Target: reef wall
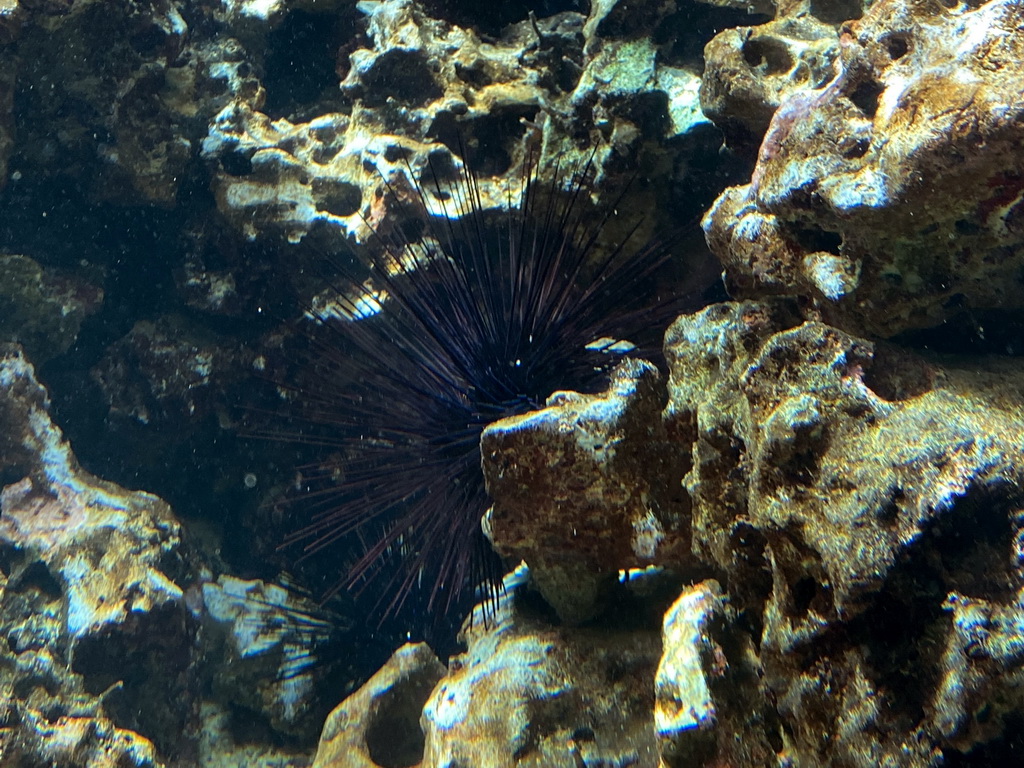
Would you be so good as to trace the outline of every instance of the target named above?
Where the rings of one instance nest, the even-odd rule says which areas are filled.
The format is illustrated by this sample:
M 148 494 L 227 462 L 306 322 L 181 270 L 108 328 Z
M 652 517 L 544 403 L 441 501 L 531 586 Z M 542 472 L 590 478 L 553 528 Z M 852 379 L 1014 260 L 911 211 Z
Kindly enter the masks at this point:
M 659 0 L 508 4 L 421 2 L 0 2 L 0 631 L 0 764 L 71 766 L 315 765 L 320 766 L 858 766 L 1009 765 L 1024 746 L 1024 550 L 1021 233 L 1024 20 L 1019 2 Z M 329 300 L 324 255 L 350 254 L 411 227 L 408 205 L 439 171 L 439 201 L 460 161 L 477 173 L 481 206 L 501 211 L 522 174 L 592 157 L 592 199 L 616 204 L 607 241 L 638 220 L 641 234 L 670 231 L 687 290 L 714 298 L 668 328 L 660 361 L 622 363 L 602 393 L 555 392 L 543 409 L 490 425 L 480 445 L 492 505 L 483 528 L 511 569 L 502 593 L 463 625 L 464 648 L 443 664 L 427 646 L 365 629 L 280 578 L 287 513 L 272 502 L 310 456 L 306 447 L 250 439 L 247 419 L 278 406 L 308 309 Z

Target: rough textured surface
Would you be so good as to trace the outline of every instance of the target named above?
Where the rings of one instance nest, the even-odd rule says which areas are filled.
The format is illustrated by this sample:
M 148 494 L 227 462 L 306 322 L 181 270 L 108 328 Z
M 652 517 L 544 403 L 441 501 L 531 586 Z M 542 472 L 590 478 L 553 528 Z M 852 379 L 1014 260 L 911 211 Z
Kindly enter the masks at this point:
M 419 722 L 424 705 L 432 690 L 445 673 L 445 668 L 425 643 L 406 645 L 398 649 L 380 670 L 330 714 L 325 724 L 313 766 L 317 768 L 378 768 L 382 766 L 419 764 L 423 755 L 424 739 Z
M 935 326 L 967 304 L 972 310 L 1021 308 L 1020 274 L 1023 233 L 1019 224 L 1022 183 L 1016 168 L 1019 147 L 1024 137 L 1020 112 L 1024 39 L 1017 31 L 1024 13 L 1019 3 L 939 4 L 882 0 L 859 21 L 843 28 L 839 74 L 825 89 L 796 94 L 781 104 L 763 144 L 751 184 L 726 191 L 704 220 L 709 244 L 723 263 L 731 292 L 738 298 L 790 293 L 806 296 L 823 319 L 859 332 L 888 337 L 908 329 Z
M 206 655 L 217 660 L 211 667 L 210 697 L 223 706 L 241 708 L 266 718 L 275 732 L 295 736 L 314 737 L 319 734 L 326 710 L 317 698 L 324 692 L 316 683 L 330 669 L 330 660 L 317 656 L 341 628 L 333 625 L 331 615 L 322 610 L 308 597 L 280 585 L 222 575 L 216 579 L 196 585 L 191 596 L 204 625 L 203 644 Z
M 652 631 L 556 628 L 505 608 L 495 619 L 493 628 L 484 627 L 480 621 L 467 631 L 467 651 L 451 661 L 449 672 L 433 692 L 423 711 L 423 727 L 427 737 L 422 768 L 434 768 L 471 762 L 478 766 L 538 768 L 562 764 L 593 764 L 634 765 L 640 768 L 656 765 L 657 753 L 650 717 L 653 703 L 653 678 L 659 650 L 656 634 Z
M 47 755 L 55 764 L 150 765 L 157 759 L 149 741 L 110 722 L 151 734 L 167 755 L 187 756 L 195 725 L 196 691 L 188 688 L 193 641 L 181 590 L 170 578 L 179 572 L 180 527 L 165 503 L 148 494 L 127 491 L 82 472 L 58 429 L 49 421 L 47 396 L 17 346 L 0 347 L 0 454 L 5 478 L 16 477 L 0 494 L 0 570 L 2 576 L 3 664 L 0 685 L 5 691 L 5 721 L 12 729 L 3 742 L 11 756 Z
M 597 132 L 609 142 L 598 147 L 596 167 L 621 177 L 645 139 L 679 140 L 678 163 L 715 135 L 698 104 L 698 78 L 687 69 L 658 62 L 658 46 L 647 36 L 632 34 L 622 39 L 601 39 L 596 33 L 602 16 L 565 13 L 507 27 L 497 41 L 427 15 L 419 5 L 408 0 L 391 0 L 363 6 L 368 15 L 365 38 L 339 66 L 344 111 L 324 112 L 305 122 L 267 116 L 259 99 L 239 99 L 222 108 L 203 143 L 203 155 L 210 160 L 219 209 L 243 235 L 298 242 L 313 230 L 336 243 L 340 235 L 369 240 L 371 227 L 392 226 L 405 215 L 383 191 L 382 180 L 399 192 L 397 203 L 410 196 L 412 182 L 433 186 L 436 172 L 443 188 L 455 154 L 464 154 L 478 176 L 484 207 L 506 207 L 509 183 L 522 177 L 527 159 L 547 166 L 557 154 L 563 163 L 587 158 L 591 142 L 569 142 L 561 115 L 578 120 L 577 133 Z M 629 203 L 641 209 L 646 198 L 638 193 Z
M 21 344 L 30 358 L 40 364 L 67 351 L 76 339 L 83 321 L 99 309 L 103 299 L 103 290 L 78 276 L 53 269 L 45 269 L 33 259 L 20 255 L 0 255 L 0 339 Z
M 751 27 L 735 27 L 721 31 L 705 48 L 706 66 L 701 80 L 700 103 L 705 114 L 724 131 L 730 144 L 742 149 L 760 142 L 776 109 L 784 100 L 802 91 L 821 88 L 835 77 L 835 62 L 839 55 L 839 40 L 834 24 L 823 22 L 806 8 L 811 3 L 780 3 L 776 18 L 766 23 Z
M 497 551 L 512 562 L 523 559 L 529 566 L 534 584 L 565 622 L 577 623 L 592 617 L 598 609 L 602 590 L 615 583 L 619 571 L 667 562 L 681 563 L 689 552 L 689 507 L 676 492 L 687 465 L 667 441 L 658 416 L 664 401 L 663 383 L 656 369 L 648 363 L 628 361 L 616 368 L 607 391 L 597 396 L 569 392 L 553 394 L 544 410 L 496 422 L 484 431 L 481 441 L 485 478 L 494 503 L 485 520 L 485 529 Z
M 547 410 L 492 428 L 488 470 L 495 507 L 488 522 L 498 547 L 531 563 L 537 593 L 467 631 L 468 649 L 444 670 L 424 649 L 406 650 L 328 725 L 319 760 L 325 765 L 416 763 L 568 766 L 860 766 L 1015 765 L 1021 751 L 1024 641 L 1020 445 L 1024 445 L 1022 371 L 1015 358 L 929 355 L 911 331 L 958 319 L 989 352 L 1021 350 L 1021 7 L 1018 2 L 818 1 L 594 0 L 587 16 L 574 6 L 448 2 L 23 2 L 0 0 L 0 271 L 0 334 L 23 342 L 57 398 L 53 411 L 90 469 L 172 498 L 210 561 L 194 563 L 165 504 L 82 473 L 48 414 L 47 399 L 20 353 L 4 352 L 0 378 L 0 762 L 33 765 L 301 764 L 312 755 L 308 702 L 330 707 L 350 687 L 281 698 L 280 660 L 308 650 L 270 584 L 231 580 L 223 571 L 265 573 L 280 541 L 268 488 L 299 483 L 305 448 L 237 441 L 237 404 L 274 408 L 249 385 L 253 371 L 277 376 L 303 338 L 302 312 L 324 288 L 324 253 L 361 256 L 371 228 L 418 237 L 403 211 L 432 160 L 445 187 L 452 164 L 465 160 L 479 173 L 483 203 L 501 209 L 532 151 L 542 167 L 595 155 L 593 199 L 610 201 L 624 179 L 634 180 L 608 224 L 609 238 L 647 212 L 642 228 L 685 222 L 730 183 L 704 223 L 735 299 L 679 320 L 668 336 L 668 399 L 651 368 L 636 363 L 602 396 L 560 395 Z M 752 174 L 718 151 L 722 130 L 741 162 L 767 132 Z M 400 725 L 413 747 L 397 756 L 384 748 Z
M 823 765 L 927 765 L 939 754 L 965 750 L 1009 727 L 1020 700 L 1023 582 L 1019 519 L 1021 470 L 1016 457 L 1024 432 L 1019 364 L 995 359 L 925 359 L 905 349 L 875 345 L 819 323 L 792 324 L 792 312 L 767 305 L 731 303 L 680 319 L 666 336 L 671 375 L 668 420 L 693 437 L 694 466 L 686 482 L 694 500 L 694 550 L 727 571 L 736 604 L 760 632 L 761 664 L 787 730 L 790 754 Z
M 717 582 L 710 580 L 685 589 L 665 614 L 662 633 L 662 655 L 655 678 L 654 726 L 659 739 L 662 768 L 685 768 L 703 765 L 771 765 L 778 760 L 771 740 L 776 725 L 761 682 L 763 672 L 749 636 L 737 627 L 736 616 Z

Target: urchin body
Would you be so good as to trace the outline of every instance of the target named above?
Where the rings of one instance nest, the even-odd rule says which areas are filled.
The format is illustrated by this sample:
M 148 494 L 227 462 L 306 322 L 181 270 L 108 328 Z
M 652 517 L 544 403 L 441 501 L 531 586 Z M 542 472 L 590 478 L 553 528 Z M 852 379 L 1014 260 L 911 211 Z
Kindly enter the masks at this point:
M 464 171 L 445 192 L 436 177 L 428 189 L 416 187 L 421 208 L 441 211 L 425 218 L 424 236 L 415 242 L 380 235 L 367 269 L 342 267 L 330 307 L 313 311 L 318 324 L 313 356 L 299 388 L 303 419 L 325 428 L 324 459 L 304 476 L 304 491 L 297 499 L 312 517 L 288 540 L 312 555 L 336 560 L 340 575 L 332 591 L 345 588 L 365 600 L 378 619 L 415 611 L 427 614 L 427 624 L 464 610 L 475 586 L 484 584 L 493 595 L 502 573 L 479 524 L 488 504 L 480 463 L 479 438 L 484 427 L 495 420 L 537 407 L 555 389 L 593 389 L 616 358 L 594 348 L 595 340 L 629 338 L 666 324 L 678 302 L 653 295 L 655 274 L 667 258 L 662 246 L 629 250 L 629 239 L 609 247 L 600 236 L 615 206 L 593 212 L 588 199 L 589 163 L 542 185 L 530 172 L 504 212 L 484 212 L 473 176 Z

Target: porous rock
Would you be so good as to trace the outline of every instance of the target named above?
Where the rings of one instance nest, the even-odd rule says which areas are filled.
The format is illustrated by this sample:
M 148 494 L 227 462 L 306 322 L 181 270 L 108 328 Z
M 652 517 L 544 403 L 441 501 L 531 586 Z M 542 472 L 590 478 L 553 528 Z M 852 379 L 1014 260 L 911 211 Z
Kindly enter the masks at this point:
M 103 299 L 102 289 L 76 275 L 52 269 L 47 269 L 26 255 L 0 255 L 0 339 L 21 344 L 30 358 L 41 364 L 67 351 L 77 337 L 83 321 L 99 309 Z
M 662 634 L 662 654 L 655 678 L 654 724 L 659 741 L 660 768 L 687 768 L 705 765 L 771 765 L 777 759 L 769 741 L 764 723 L 772 723 L 760 679 L 760 665 L 749 637 L 737 624 L 735 614 L 717 581 L 707 580 L 684 590 L 664 615 Z
M 859 20 L 842 28 L 838 76 L 822 90 L 796 93 L 781 104 L 764 139 L 751 183 L 725 191 L 703 222 L 710 246 L 723 264 L 731 293 L 738 298 L 785 294 L 807 297 L 817 317 L 855 332 L 890 337 L 904 330 L 935 326 L 965 303 L 975 310 L 1021 308 L 1023 293 L 1018 288 L 1024 230 L 1020 227 L 1022 183 L 1015 169 L 1024 130 L 1020 109 L 1024 37 L 1019 30 L 1024 11 L 1018 2 L 951 3 L 880 1 Z
M 664 433 L 659 415 L 664 401 L 663 382 L 655 366 L 630 359 L 614 370 L 607 391 L 596 396 L 564 391 L 551 396 L 545 409 L 494 423 L 484 430 L 481 440 L 485 480 L 494 504 L 485 519 L 485 530 L 499 553 L 508 559 L 526 561 L 537 589 L 565 621 L 576 624 L 595 615 L 603 589 L 615 581 L 620 570 L 685 560 L 688 552 L 689 509 L 675 491 L 686 468 Z
M 421 183 L 436 214 L 443 208 L 431 189 L 436 182 L 445 194 L 457 154 L 472 167 L 483 209 L 503 209 L 530 161 L 547 173 L 557 157 L 563 167 L 594 157 L 594 194 L 602 194 L 604 175 L 625 177 L 644 140 L 685 140 L 675 151 L 675 162 L 714 146 L 713 132 L 698 103 L 698 77 L 685 67 L 666 63 L 647 33 L 668 10 L 657 9 L 619 38 L 601 37 L 597 31 L 609 7 L 595 8 L 591 18 L 568 12 L 507 26 L 499 38 L 483 38 L 475 31 L 432 17 L 411 0 L 387 0 L 359 5 L 366 18 L 366 33 L 339 54 L 340 100 L 324 100 L 291 116 L 269 116 L 257 99 L 241 97 L 224 106 L 210 126 L 202 151 L 210 166 L 219 210 L 245 237 L 298 242 L 317 231 L 335 247 L 345 236 L 366 242 L 374 230 L 386 236 L 408 215 L 401 208 L 417 196 L 412 187 Z M 639 190 L 623 204 L 651 212 L 653 191 Z M 608 140 L 579 142 L 579 136 L 592 131 Z M 449 202 L 444 212 L 460 216 L 459 207 Z
M 193 709 L 197 698 L 191 674 L 193 630 L 182 602 L 182 592 L 172 578 L 180 572 L 180 529 L 166 504 L 150 494 L 128 491 L 94 477 L 79 467 L 60 431 L 48 418 L 49 399 L 19 347 L 7 344 L 0 349 L 0 468 L 9 482 L 0 494 L 0 620 L 6 641 L 0 651 L 4 660 L 0 683 L 10 696 L 6 700 L 4 747 L 27 760 L 43 757 L 57 765 L 156 765 L 157 760 L 152 743 L 132 730 L 151 734 L 165 755 L 187 757 L 196 726 Z
M 330 620 L 309 597 L 282 585 L 242 579 L 225 574 L 197 585 L 191 597 L 204 622 L 203 646 L 206 657 L 218 660 L 211 668 L 212 680 L 211 690 L 218 701 L 256 713 L 266 718 L 275 732 L 298 736 L 315 737 L 321 727 L 324 713 L 318 699 L 318 676 L 330 667 L 330 659 L 318 658 L 317 651 L 329 640 L 334 629 Z
M 507 600 L 487 626 L 478 612 L 475 623 L 464 630 L 468 650 L 450 661 L 448 673 L 429 697 L 421 718 L 426 739 L 423 768 L 470 764 L 483 768 L 538 767 L 563 764 L 655 766 L 657 758 L 656 740 L 651 725 L 654 673 L 660 649 L 657 633 L 646 629 L 559 629 L 512 608 Z
M 1020 707 L 1021 656 L 1024 586 L 1021 545 L 1021 468 L 1017 457 L 1024 435 L 1020 364 L 1010 360 L 926 358 L 901 348 L 862 340 L 818 322 L 794 323 L 792 310 L 770 304 L 719 304 L 675 322 L 665 341 L 670 372 L 669 432 L 693 437 L 694 463 L 685 481 L 694 502 L 694 551 L 727 572 L 732 605 L 754 620 L 766 684 L 789 735 L 785 740 L 792 759 L 823 765 L 930 765 L 941 754 L 954 755 L 1002 734 Z
M 447 671 L 424 644 L 408 645 L 399 650 L 385 667 L 330 715 L 314 767 L 378 768 L 395 765 L 417 765 L 422 768 L 470 765 L 480 768 L 543 768 L 554 765 L 624 765 L 653 768 L 658 765 L 657 740 L 653 726 L 654 676 L 661 645 L 654 627 L 557 628 L 520 597 L 529 575 L 523 564 L 505 578 L 505 589 L 495 601 L 477 607 L 462 628 L 466 651 L 450 658 Z
M 385 665 L 331 713 L 324 726 L 313 768 L 380 768 L 384 766 L 420 764 L 423 753 L 424 739 L 420 724 L 420 716 L 428 696 L 445 673 L 445 668 L 425 643 L 405 644 L 396 651 Z
M 793 94 L 822 87 L 836 76 L 834 64 L 839 54 L 839 41 L 835 25 L 823 22 L 805 8 L 810 3 L 785 3 L 780 5 L 775 19 L 756 26 L 731 27 L 720 32 L 704 47 L 705 65 L 700 85 L 700 105 L 703 111 L 725 134 L 730 145 L 740 148 L 758 144 L 767 129 L 773 114 L 780 104 Z

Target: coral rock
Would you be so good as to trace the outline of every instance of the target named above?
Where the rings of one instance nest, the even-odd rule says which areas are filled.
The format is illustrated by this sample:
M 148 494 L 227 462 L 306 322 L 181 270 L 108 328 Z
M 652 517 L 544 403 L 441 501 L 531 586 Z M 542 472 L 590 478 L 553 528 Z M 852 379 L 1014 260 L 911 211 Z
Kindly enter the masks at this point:
M 735 615 L 716 581 L 710 580 L 685 589 L 664 616 L 662 638 L 663 651 L 655 679 L 654 723 L 660 742 L 662 768 L 732 765 L 774 765 L 776 757 L 761 726 L 769 712 L 760 683 L 760 666 L 749 638 L 736 624 Z
M 426 739 L 422 768 L 441 768 L 454 765 L 473 765 L 479 768 L 541 768 L 554 765 L 628 765 L 651 768 L 656 764 L 656 745 L 651 723 L 654 672 L 660 647 L 656 633 L 646 630 L 556 629 L 515 609 L 507 595 L 486 627 L 477 613 L 474 623 L 466 628 L 467 652 L 451 659 L 449 672 L 432 693 L 424 709 L 422 721 Z M 516 588 L 506 579 L 507 593 L 513 594 Z M 524 579 L 521 571 L 511 579 Z
M 840 326 L 883 337 L 940 323 L 964 301 L 974 309 L 1021 309 L 1023 292 L 1017 289 L 1024 245 L 1022 182 L 1014 170 L 1024 134 L 1020 84 L 1024 77 L 1024 36 L 1019 33 L 1024 11 L 1019 3 L 1007 1 L 952 6 L 885 0 L 875 3 L 862 19 L 843 28 L 839 75 L 823 90 L 796 93 L 781 104 L 765 137 L 751 184 L 726 191 L 704 219 L 708 242 L 724 266 L 733 295 L 742 298 L 788 293 L 808 298 L 822 319 Z
M 18 739 L 25 749 L 52 728 L 52 747 L 65 742 L 71 752 L 109 747 L 127 765 L 144 764 L 153 754 L 135 752 L 145 740 L 114 728 L 101 712 L 107 712 L 114 721 L 166 739 L 159 745 L 170 754 L 188 752 L 196 692 L 189 687 L 192 635 L 180 588 L 171 578 L 179 571 L 180 530 L 167 505 L 150 494 L 127 491 L 81 471 L 60 431 L 49 421 L 47 396 L 18 347 L 0 347 L 0 454 L 4 478 L 18 477 L 0 492 L 0 561 L 5 578 L 0 615 L 6 639 L 3 678 L 13 672 L 24 716 Z M 37 732 L 30 716 L 38 709 L 53 722 Z
M 862 340 L 820 323 L 794 324 L 792 309 L 750 303 L 718 305 L 676 321 L 666 338 L 670 374 L 669 432 L 693 444 L 694 465 L 686 480 L 694 505 L 694 551 L 729 574 L 731 603 L 760 627 L 760 662 L 780 718 L 789 725 L 788 752 L 819 765 L 930 765 L 940 752 L 964 751 L 1003 732 L 1020 708 L 1021 655 L 1024 588 L 1021 545 L 1022 468 L 1017 458 L 1024 436 L 1020 363 L 995 359 L 925 358 L 904 349 Z
M 419 723 L 421 711 L 432 690 L 445 673 L 444 667 L 425 643 L 406 645 L 398 649 L 380 670 L 330 714 L 324 727 L 313 768 L 380 768 L 384 766 L 419 764 L 423 751 L 423 735 Z
M 660 375 L 650 363 L 629 360 L 615 370 L 608 391 L 598 396 L 556 392 L 541 411 L 502 420 L 486 428 L 481 439 L 485 480 L 494 503 L 484 525 L 498 552 L 513 560 L 525 560 L 538 590 L 565 620 L 575 624 L 594 615 L 602 587 L 613 581 L 620 570 L 686 559 L 688 516 L 685 502 L 674 493 L 685 470 L 666 441 L 660 417 L 664 394 Z
M 50 269 L 45 269 L 29 257 L 18 255 L 0 255 L 0 339 L 20 343 L 33 360 L 42 363 L 67 351 L 74 342 L 85 318 L 98 311 L 103 299 L 103 290 L 73 275 Z

